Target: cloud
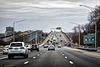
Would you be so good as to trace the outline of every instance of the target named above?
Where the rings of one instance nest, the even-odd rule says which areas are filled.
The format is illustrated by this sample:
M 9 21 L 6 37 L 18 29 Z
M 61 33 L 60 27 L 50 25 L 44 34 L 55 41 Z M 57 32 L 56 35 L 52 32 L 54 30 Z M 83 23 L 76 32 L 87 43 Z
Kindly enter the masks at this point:
M 43 23 L 44 24 L 52 25 L 50 27 L 49 26 L 45 25 L 45 26 L 43 25 L 42 25 L 43 27 L 41 28 L 45 30 L 44 27 L 46 26 L 48 27 L 50 28 L 51 27 L 57 26 L 57 22 L 59 22 L 58 26 L 59 25 L 61 25 L 60 21 L 61 22 L 63 23 L 62 26 L 62 27 L 64 26 L 65 28 L 66 21 L 69 22 L 71 21 L 81 23 L 79 24 L 84 24 L 84 22 L 87 23 L 88 21 L 87 22 L 87 17 L 89 13 L 91 10 L 88 9 L 84 7 L 81 7 L 78 5 L 83 4 L 90 6 L 95 7 L 96 4 L 97 6 L 100 2 L 99 0 L 92 0 L 91 2 L 88 0 L 1 0 L 0 3 L 0 21 L 1 19 L 0 23 L 2 22 L 2 26 L 1 23 L 0 26 L 2 27 L 6 27 L 4 26 L 5 24 L 3 23 L 7 23 L 8 20 L 8 22 L 12 24 L 10 21 L 14 21 L 22 19 L 26 19 L 29 20 L 25 22 L 30 22 L 30 26 L 32 24 L 34 25 L 32 22 L 34 21 L 35 25 L 36 25 L 36 22 L 38 22 L 38 25 L 40 24 L 39 23 L 41 23 L 40 25 Z M 40 27 L 42 26 L 40 26 L 39 25 L 38 28 Z M 36 26 L 34 27 L 38 27 L 37 26 Z M 5 21 L 6 19 L 7 21 Z M 30 20 L 32 21 L 29 21 Z M 6 25 L 7 27 L 7 24 Z

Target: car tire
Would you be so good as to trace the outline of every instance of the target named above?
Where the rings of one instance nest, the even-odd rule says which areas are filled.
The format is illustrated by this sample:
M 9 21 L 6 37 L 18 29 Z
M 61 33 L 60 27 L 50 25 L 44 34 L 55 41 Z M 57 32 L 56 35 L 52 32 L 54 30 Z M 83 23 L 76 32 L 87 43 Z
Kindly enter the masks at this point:
M 28 58 L 27 57 L 26 53 L 24 56 L 24 59 Z
M 39 49 L 36 50 L 39 51 Z
M 8 59 L 11 59 L 11 57 L 12 56 L 8 55 Z
M 33 51 L 31 48 L 31 53 Z
M 14 59 L 14 56 L 11 56 L 12 59 Z
M 28 58 L 28 53 L 27 56 L 26 58 Z

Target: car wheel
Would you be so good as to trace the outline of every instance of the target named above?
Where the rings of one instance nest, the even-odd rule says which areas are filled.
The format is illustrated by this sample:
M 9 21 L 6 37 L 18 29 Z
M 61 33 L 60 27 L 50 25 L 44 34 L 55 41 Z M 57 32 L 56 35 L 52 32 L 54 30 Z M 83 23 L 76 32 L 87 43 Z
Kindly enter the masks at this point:
M 11 59 L 11 57 L 12 56 L 8 55 L 8 59 Z
M 24 56 L 24 59 L 28 58 L 27 57 L 26 53 Z
M 10 56 L 12 57 L 13 60 L 14 58 L 14 56 Z
M 33 51 L 32 49 L 31 52 Z
M 28 59 L 28 55 L 27 53 L 27 57 Z
M 36 50 L 39 51 L 39 49 Z

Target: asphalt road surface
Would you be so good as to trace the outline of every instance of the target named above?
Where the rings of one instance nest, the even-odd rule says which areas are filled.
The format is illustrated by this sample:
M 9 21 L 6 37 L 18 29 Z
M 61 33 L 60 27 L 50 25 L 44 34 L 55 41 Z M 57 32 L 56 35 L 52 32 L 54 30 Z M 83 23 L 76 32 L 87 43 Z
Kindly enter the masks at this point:
M 96 58 L 85 54 L 81 52 L 67 49 L 62 47 L 63 48 L 56 48 L 56 49 L 54 52 L 53 50 L 49 51 L 48 52 L 47 48 L 45 48 L 41 47 L 39 52 L 35 51 L 31 52 L 29 52 L 29 58 L 25 59 L 23 57 L 19 56 L 14 57 L 14 59 L 9 59 L 8 60 L 7 55 L 0 55 L 0 67 L 100 67 L 100 58 Z

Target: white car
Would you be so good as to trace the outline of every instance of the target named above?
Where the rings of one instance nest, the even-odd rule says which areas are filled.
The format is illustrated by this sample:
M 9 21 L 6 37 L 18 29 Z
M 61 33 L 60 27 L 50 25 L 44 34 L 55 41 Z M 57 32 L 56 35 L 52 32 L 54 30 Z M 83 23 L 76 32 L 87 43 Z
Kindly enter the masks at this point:
M 7 54 L 9 49 L 9 45 L 6 45 L 3 50 L 3 54 Z
M 54 50 L 55 52 L 55 46 L 53 45 L 49 45 L 48 48 L 48 52 L 50 50 Z
M 58 48 L 61 48 L 61 45 L 58 45 Z
M 28 47 L 27 46 L 28 50 L 31 50 L 32 45 L 31 47 L 31 45 L 27 45 Z
M 14 58 L 14 56 L 24 56 L 24 58 L 28 58 L 28 49 L 24 42 L 11 42 L 10 45 L 8 53 L 8 58 L 11 59 L 9 58 Z

